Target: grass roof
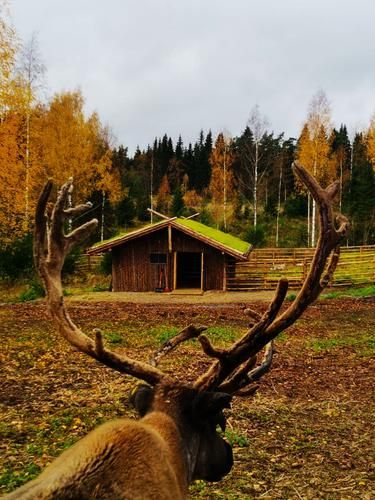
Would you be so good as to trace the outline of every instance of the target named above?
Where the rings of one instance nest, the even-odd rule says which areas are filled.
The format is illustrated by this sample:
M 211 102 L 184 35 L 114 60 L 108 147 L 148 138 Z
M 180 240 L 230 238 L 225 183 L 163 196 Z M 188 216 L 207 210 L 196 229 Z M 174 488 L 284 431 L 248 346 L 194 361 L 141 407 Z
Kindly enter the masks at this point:
M 186 219 L 178 218 L 176 221 L 177 223 L 190 229 L 198 233 L 207 238 L 211 239 L 236 251 L 245 254 L 250 248 L 250 243 L 244 241 L 237 237 L 214 228 L 210 227 L 192 219 Z
M 156 226 L 163 223 L 165 224 L 165 221 L 159 221 L 161 222 L 153 223 L 154 224 L 149 223 L 145 225 L 143 225 L 135 229 L 131 228 L 103 241 L 100 241 L 94 244 L 93 244 L 91 248 L 94 248 L 98 246 L 101 246 L 108 243 L 114 242 L 130 234 L 136 234 L 137 232 L 141 233 L 147 228 Z
M 238 253 L 245 254 L 249 251 L 251 245 L 248 243 L 232 235 L 210 227 L 191 219 L 175 218 L 170 221 L 173 226 L 182 226 L 209 240 L 210 240 L 226 247 Z M 105 247 L 105 250 L 112 246 L 111 243 L 120 244 L 122 239 L 127 239 L 126 236 L 133 237 L 142 236 L 143 232 L 148 229 L 154 228 L 160 225 L 165 226 L 169 221 L 164 220 L 153 224 L 148 224 L 142 227 L 124 232 L 102 242 L 98 242 L 91 247 L 91 251 L 97 248 Z

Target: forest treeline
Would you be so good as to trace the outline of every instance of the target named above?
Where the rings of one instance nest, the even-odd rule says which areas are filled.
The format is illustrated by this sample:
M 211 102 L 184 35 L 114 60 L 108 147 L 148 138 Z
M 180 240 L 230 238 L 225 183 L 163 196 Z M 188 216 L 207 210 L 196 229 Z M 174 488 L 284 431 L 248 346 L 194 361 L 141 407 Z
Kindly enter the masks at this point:
M 52 178 L 58 186 L 71 176 L 76 180 L 71 202 L 91 200 L 93 204 L 92 212 L 79 219 L 96 216 L 100 222 L 95 240 L 107 238 L 118 232 L 150 221 L 149 207 L 170 216 L 187 216 L 199 211 L 202 222 L 232 233 L 257 245 L 282 246 L 314 246 L 317 232 L 315 205 L 295 178 L 291 168 L 292 162 L 297 159 L 311 171 L 325 185 L 338 178 L 342 189 L 336 201 L 338 209 L 349 215 L 352 225 L 348 244 L 370 244 L 375 242 L 375 120 L 371 121 L 367 130 L 359 131 L 350 138 L 345 124 L 334 127 L 331 120 L 331 110 L 326 96 L 322 90 L 312 97 L 304 125 L 297 138 L 288 138 L 283 134 L 275 134 L 258 107 L 254 106 L 240 136 L 232 137 L 223 132 L 214 136 L 210 130 L 197 132 L 197 140 L 193 143 L 185 143 L 182 135 L 175 141 L 166 134 L 151 140 L 150 144 L 130 154 L 126 145 L 114 145 L 109 127 L 103 126 L 96 112 L 88 116 L 84 110 L 84 98 L 80 90 L 64 91 L 46 99 L 43 93 L 44 70 L 35 36 L 26 44 L 21 43 L 7 16 L 5 4 L 0 2 L 0 255 L 0 269 L 9 266 L 9 253 L 25 254 L 24 248 L 29 244 L 37 198 L 46 180 Z

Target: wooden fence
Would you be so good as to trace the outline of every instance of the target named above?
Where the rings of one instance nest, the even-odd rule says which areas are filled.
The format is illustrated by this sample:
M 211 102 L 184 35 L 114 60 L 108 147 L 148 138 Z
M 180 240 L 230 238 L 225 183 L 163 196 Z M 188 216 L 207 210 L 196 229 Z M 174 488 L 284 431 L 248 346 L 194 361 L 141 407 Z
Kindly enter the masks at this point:
M 259 289 L 266 290 L 275 288 L 280 278 L 284 277 L 288 279 L 290 289 L 299 288 L 303 282 L 309 269 L 314 251 L 312 248 L 267 248 L 252 251 L 247 262 L 243 262 L 227 267 L 227 291 L 242 291 Z M 341 247 L 340 259 L 330 286 L 350 286 L 375 284 L 375 246 Z
M 83 254 L 78 260 L 76 263 L 75 267 L 75 271 L 79 273 L 95 272 L 95 271 L 99 265 L 102 260 L 103 256 L 102 254 L 98 255 L 91 255 Z

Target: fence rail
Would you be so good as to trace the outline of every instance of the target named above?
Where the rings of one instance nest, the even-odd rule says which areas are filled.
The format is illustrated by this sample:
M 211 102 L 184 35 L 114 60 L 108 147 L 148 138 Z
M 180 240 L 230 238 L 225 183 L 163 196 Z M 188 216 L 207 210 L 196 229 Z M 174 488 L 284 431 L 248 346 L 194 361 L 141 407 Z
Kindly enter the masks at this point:
M 75 271 L 78 272 L 90 272 L 95 270 L 98 266 L 102 260 L 103 256 L 102 254 L 97 255 L 93 255 L 83 254 L 78 260 L 76 263 L 75 267 Z
M 227 291 L 242 291 L 260 289 L 266 290 L 275 288 L 280 278 L 284 277 L 288 279 L 290 289 L 299 288 L 305 279 L 311 263 L 314 252 L 312 248 L 269 248 L 254 250 L 250 255 L 248 261 L 235 264 L 227 267 Z M 351 286 L 371 284 L 375 284 L 375 245 L 368 246 L 342 247 L 340 259 L 330 286 Z

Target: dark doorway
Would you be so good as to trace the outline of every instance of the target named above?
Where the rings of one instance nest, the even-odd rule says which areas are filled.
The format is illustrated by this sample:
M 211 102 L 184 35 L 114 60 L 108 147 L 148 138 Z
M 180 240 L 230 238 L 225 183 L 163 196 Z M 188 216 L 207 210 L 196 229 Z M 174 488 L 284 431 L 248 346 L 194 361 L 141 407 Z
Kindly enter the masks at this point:
M 201 253 L 191 252 L 177 252 L 177 288 L 201 288 Z

